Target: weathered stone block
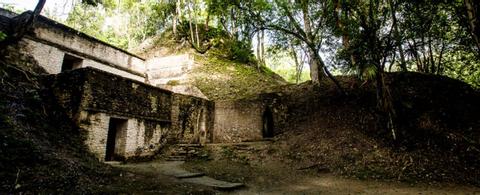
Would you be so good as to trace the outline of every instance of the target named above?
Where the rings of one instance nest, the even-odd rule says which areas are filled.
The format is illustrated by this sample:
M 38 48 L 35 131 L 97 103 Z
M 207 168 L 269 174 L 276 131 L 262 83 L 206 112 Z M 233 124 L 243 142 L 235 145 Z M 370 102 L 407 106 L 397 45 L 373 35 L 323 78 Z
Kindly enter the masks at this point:
M 55 75 L 46 76 L 44 80 L 47 86 L 51 86 L 50 93 L 56 97 L 59 103 L 69 115 L 87 134 L 86 145 L 101 160 L 111 160 L 109 156 L 117 157 L 116 160 L 149 156 L 154 155 L 169 143 L 209 143 L 212 139 L 214 103 L 205 99 L 177 94 L 136 81 L 117 76 L 103 71 L 91 68 L 83 68 Z M 112 131 L 112 121 L 126 121 L 121 124 L 121 128 L 117 126 Z
M 215 130 L 213 139 L 215 143 L 228 142 L 237 142 L 259 140 L 263 139 L 262 131 L 263 127 L 263 113 L 265 109 L 264 104 L 260 101 L 236 100 L 238 101 L 231 101 L 215 102 Z

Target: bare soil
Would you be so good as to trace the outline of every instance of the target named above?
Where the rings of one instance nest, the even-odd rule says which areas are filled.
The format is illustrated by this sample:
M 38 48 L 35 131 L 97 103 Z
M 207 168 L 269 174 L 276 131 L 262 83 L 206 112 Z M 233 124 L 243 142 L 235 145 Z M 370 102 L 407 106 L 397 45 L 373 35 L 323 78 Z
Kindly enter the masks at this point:
M 274 106 L 273 110 L 280 108 L 288 111 L 284 120 L 276 120 L 275 130 L 277 143 L 272 148 L 279 151 L 278 156 L 296 168 L 312 166 L 317 166 L 336 174 L 354 178 L 409 182 L 439 182 L 480 185 L 480 110 L 480 92 L 460 81 L 440 76 L 415 73 L 391 73 L 386 76 L 387 85 L 392 97 L 392 102 L 396 115 L 393 119 L 395 126 L 395 140 L 390 129 L 382 128 L 378 125 L 376 103 L 375 84 L 360 81 L 352 77 L 338 77 L 348 95 L 341 94 L 331 82 L 322 83 L 319 87 L 307 83 L 285 87 L 272 94 L 283 106 Z
M 223 160 L 219 161 L 195 161 L 187 162 L 184 166 L 187 170 L 194 171 L 201 171 L 212 177 L 232 182 L 244 182 L 247 186 L 242 189 L 227 193 L 236 194 L 480 194 L 480 188 L 472 186 L 447 184 L 448 183 L 438 183 L 434 184 L 422 183 L 413 184 L 397 182 L 390 182 L 371 180 L 364 180 L 344 178 L 340 176 L 329 173 L 320 172 L 309 170 L 298 170 L 279 162 L 272 161 L 261 164 L 252 165 L 228 160 Z

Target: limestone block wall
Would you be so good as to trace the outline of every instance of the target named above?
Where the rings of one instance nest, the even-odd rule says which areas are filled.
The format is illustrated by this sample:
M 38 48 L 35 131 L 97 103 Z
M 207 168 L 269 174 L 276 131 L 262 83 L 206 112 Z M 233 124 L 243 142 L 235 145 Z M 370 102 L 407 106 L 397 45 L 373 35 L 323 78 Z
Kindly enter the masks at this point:
M 79 52 L 92 58 L 112 64 L 135 72 L 143 73 L 147 70 L 143 59 L 139 57 L 115 47 L 84 34 L 64 25 L 44 17 L 40 17 L 34 28 L 34 38 L 38 39 L 38 41 L 47 42 L 52 45 L 54 45 Z
M 117 130 L 117 134 L 115 138 L 115 153 L 124 158 L 133 158 L 153 155 L 169 143 L 208 143 L 212 141 L 214 103 L 205 99 L 184 95 L 177 94 L 140 82 L 125 78 L 103 71 L 92 68 L 83 68 L 54 75 L 50 75 L 43 79 L 47 86 L 51 86 L 50 92 L 57 100 L 59 104 L 87 135 L 86 144 L 90 149 L 100 160 L 104 160 L 107 155 L 109 135 L 112 128 L 112 121 L 125 121 L 125 129 L 121 131 Z
M 169 81 L 174 80 L 180 81 L 188 79 L 185 74 L 195 66 L 193 56 L 186 54 L 182 55 L 171 56 L 165 57 L 158 57 L 146 60 L 147 73 L 148 77 L 150 83 L 155 86 L 165 84 Z
M 112 113 L 113 114 L 125 115 L 131 117 L 142 117 L 147 119 L 170 122 L 172 99 L 172 92 L 162 89 L 140 82 L 117 76 L 107 72 L 91 68 L 87 68 L 75 71 L 71 71 L 73 75 L 76 72 L 85 74 L 84 98 L 82 102 L 82 109 L 87 110 Z
M 213 113 L 215 108 L 214 103 L 205 99 L 179 94 L 173 94 L 172 115 L 172 132 L 175 132 L 175 137 L 178 143 L 200 144 L 211 143 L 213 140 L 214 121 L 214 117 Z
M 285 128 L 290 126 L 290 121 L 292 110 L 299 108 L 294 104 L 290 103 L 298 100 L 293 99 L 289 96 L 279 93 L 268 93 L 259 95 L 258 100 L 264 103 L 266 109 L 268 108 L 272 115 L 273 127 L 273 135 L 277 135 L 280 134 L 286 130 Z M 307 106 L 307 107 L 303 109 L 312 109 Z
M 2 30 L 4 32 L 8 30 L 10 22 L 11 22 L 11 19 L 10 18 L 3 15 L 2 16 L 1 10 L 0 8 L 0 30 Z
M 79 119 L 79 128 L 86 132 L 86 137 L 85 144 L 94 155 L 100 160 L 104 160 L 106 152 L 106 147 L 108 132 L 109 119 L 108 115 L 104 113 L 90 114 L 87 112 L 81 112 Z
M 144 76 L 140 76 L 137 74 L 133 74 L 129 72 L 119 69 L 91 60 L 86 59 L 85 61 L 84 59 L 82 66 L 79 68 L 90 67 L 91 67 L 106 71 L 120 76 L 134 80 L 143 82 L 145 81 L 145 77 Z
M 61 68 L 65 52 L 57 48 L 41 43 L 28 39 L 23 39 L 23 40 L 26 44 L 26 51 L 30 53 L 35 59 L 39 64 L 41 66 L 49 73 L 52 74 L 56 74 L 61 72 Z
M 265 109 L 264 104 L 260 101 L 254 101 L 241 100 L 237 101 L 223 101 L 215 103 L 215 117 L 213 141 L 217 143 L 238 142 L 259 140 L 263 139 L 262 129 L 263 131 L 263 114 Z
M 7 10 L 0 8 L 0 16 L 3 16 L 8 18 L 12 18 L 18 15 L 18 14 L 15 13 L 8 10 Z
M 104 113 L 99 113 L 84 111 L 82 111 L 78 120 L 79 127 L 86 132 L 87 137 L 85 143 L 92 153 L 100 160 L 104 160 L 106 155 L 107 142 L 109 123 L 111 118 L 122 118 L 127 120 L 126 132 L 120 137 L 122 138 L 116 140 L 115 144 L 119 150 L 114 151 L 125 159 L 149 156 L 154 154 L 166 144 L 170 124 L 166 123 L 144 120 L 136 118 L 125 118 L 121 116 Z
M 107 141 L 112 118 L 117 119 L 121 119 L 126 121 L 126 128 L 124 132 L 116 132 L 121 134 L 119 139 L 115 139 L 115 147 L 117 154 L 123 158 L 128 158 L 148 156 L 153 154 L 165 146 L 168 136 L 172 136 L 171 127 L 171 112 L 172 96 L 171 92 L 136 81 L 125 78 L 103 71 L 91 68 L 83 68 L 54 75 L 46 76 L 43 82 L 46 82 L 46 86 L 51 86 L 50 92 L 57 100 L 59 104 L 87 135 L 86 144 L 91 151 L 101 160 L 104 160 L 107 152 Z
M 106 71 L 124 77 L 135 80 L 144 82 L 145 78 L 142 74 L 131 72 L 124 69 L 120 69 L 100 62 L 92 59 L 87 56 L 82 57 L 74 54 L 75 53 L 69 52 L 45 43 L 33 40 L 31 37 L 27 37 L 22 40 L 27 43 L 26 49 L 37 61 L 48 73 L 53 74 L 57 74 L 61 72 L 62 65 L 65 54 L 75 56 L 83 60 L 79 68 L 86 67 L 92 67 Z
M 121 76 L 139 81 L 145 82 L 146 65 L 144 59 L 133 54 L 84 34 L 69 27 L 42 16 L 40 16 L 34 26 L 33 30 L 27 33 L 22 40 L 27 43 L 26 47 L 27 54 L 32 55 L 39 64 L 50 74 L 57 74 L 61 72 L 65 54 L 67 54 L 82 59 L 81 65 L 74 68 L 92 67 L 107 71 Z M 0 28 L 6 32 L 10 31 L 9 27 L 11 27 L 16 16 L 16 14 L 0 8 Z M 26 12 L 21 15 L 26 15 L 31 14 L 31 12 Z

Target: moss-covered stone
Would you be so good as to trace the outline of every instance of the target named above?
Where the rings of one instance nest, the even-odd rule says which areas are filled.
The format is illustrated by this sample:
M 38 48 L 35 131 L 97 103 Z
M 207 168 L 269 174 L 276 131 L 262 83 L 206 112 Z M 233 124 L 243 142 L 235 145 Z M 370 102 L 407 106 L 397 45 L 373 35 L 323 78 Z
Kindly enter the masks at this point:
M 203 56 L 196 57 L 196 61 L 202 65 L 193 70 L 191 78 L 193 83 L 211 100 L 229 100 L 249 98 L 253 98 L 259 94 L 271 91 L 279 86 L 286 84 L 285 81 L 264 67 L 260 68 L 211 56 L 207 57 Z
M 166 121 L 170 121 L 171 96 L 172 92 L 158 88 L 139 82 L 114 75 L 97 69 L 88 68 L 71 71 L 56 75 L 52 75 L 47 78 L 47 83 L 52 87 L 53 92 L 72 118 L 74 113 L 77 113 L 79 109 L 83 110 L 96 111 L 124 116 L 146 118 Z

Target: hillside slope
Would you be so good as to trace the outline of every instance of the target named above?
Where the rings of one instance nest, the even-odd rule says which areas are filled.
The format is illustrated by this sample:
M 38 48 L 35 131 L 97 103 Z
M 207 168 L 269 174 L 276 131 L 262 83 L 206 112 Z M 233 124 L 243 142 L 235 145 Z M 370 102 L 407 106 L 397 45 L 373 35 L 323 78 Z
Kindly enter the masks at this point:
M 0 105 L 1 113 L 0 137 L 2 145 L 0 147 L 0 173 L 2 178 L 0 191 L 4 192 L 47 191 L 61 191 L 71 189 L 80 193 L 88 191 L 89 186 L 96 182 L 105 183 L 104 177 L 108 176 L 109 168 L 100 164 L 93 156 L 88 154 L 83 146 L 81 133 L 73 127 L 67 116 L 54 102 L 47 89 L 41 83 L 41 78 L 38 74 L 44 71 L 35 64 L 33 59 L 14 52 L 7 52 L 2 54 L 0 70 L 2 82 L 1 87 Z
M 266 67 L 262 66 L 258 67 L 255 62 L 243 62 L 231 59 L 224 54 L 230 52 L 226 42 L 227 38 L 221 37 L 211 38 L 217 41 L 210 40 L 210 42 L 219 42 L 203 54 L 192 48 L 188 41 L 178 38 L 174 38 L 170 31 L 167 31 L 161 35 L 153 37 L 146 41 L 138 48 L 133 50 L 139 55 L 148 59 L 165 57 L 166 58 L 174 56 L 189 55 L 193 60 L 193 68 L 189 70 L 184 70 L 185 77 L 179 80 L 174 78 L 166 83 L 168 86 L 160 86 L 171 89 L 177 86 L 196 86 L 209 100 L 226 100 L 247 98 L 251 98 L 258 94 L 270 92 L 274 89 L 287 83 L 284 79 Z M 175 62 L 170 61 L 170 63 L 179 63 Z M 169 63 L 164 61 L 161 63 Z
M 270 92 L 278 87 L 286 84 L 286 81 L 275 73 L 264 67 L 259 68 L 241 63 L 227 60 L 215 57 L 207 57 L 201 56 L 195 61 L 201 64 L 191 72 L 191 79 L 188 81 L 197 87 L 211 100 L 227 100 L 247 98 L 251 98 L 258 94 Z
M 416 182 L 421 181 L 436 181 L 466 183 L 480 185 L 480 143 L 480 93 L 464 83 L 449 78 L 415 73 L 396 73 L 388 75 L 387 80 L 394 99 L 394 104 L 397 116 L 395 120 L 397 139 L 393 141 L 391 132 L 376 128 L 375 113 L 375 89 L 373 84 L 360 82 L 353 78 L 343 77 L 339 78 L 349 95 L 341 95 L 331 82 L 327 82 L 316 88 L 308 83 L 286 87 L 276 92 L 288 109 L 288 119 L 284 126 L 278 127 L 281 132 L 273 148 L 280 148 L 280 155 L 298 168 L 307 168 L 320 171 L 329 171 L 338 174 L 361 178 L 385 179 Z

